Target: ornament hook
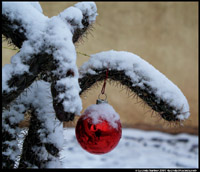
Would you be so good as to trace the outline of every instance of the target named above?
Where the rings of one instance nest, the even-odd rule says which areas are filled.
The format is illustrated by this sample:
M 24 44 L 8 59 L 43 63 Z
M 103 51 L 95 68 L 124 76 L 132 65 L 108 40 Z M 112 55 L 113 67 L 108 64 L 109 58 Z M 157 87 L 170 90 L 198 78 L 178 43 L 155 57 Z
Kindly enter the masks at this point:
M 108 103 L 107 100 L 107 95 L 105 93 L 106 82 L 108 78 L 108 74 L 109 68 L 107 68 L 106 72 L 106 76 L 105 77 L 103 86 L 101 92 L 98 97 L 98 101 L 97 99 L 96 104 L 104 103 Z M 103 100 L 101 97 L 101 95 L 104 95 L 105 96 Z
M 105 94 L 100 93 L 96 102 L 96 104 L 104 103 L 108 103 L 107 99 L 107 95 L 104 93 Z M 100 95 L 104 95 L 105 96 L 104 99 L 100 97 L 102 96 Z

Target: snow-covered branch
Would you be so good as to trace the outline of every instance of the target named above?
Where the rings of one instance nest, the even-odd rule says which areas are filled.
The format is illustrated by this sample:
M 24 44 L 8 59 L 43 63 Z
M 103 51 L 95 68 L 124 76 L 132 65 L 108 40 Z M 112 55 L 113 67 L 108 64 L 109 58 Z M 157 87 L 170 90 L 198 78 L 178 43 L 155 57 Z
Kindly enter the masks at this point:
M 57 16 L 50 18 L 43 15 L 41 5 L 37 2 L 4 2 L 2 7 L 3 33 L 7 39 L 10 39 L 12 43 L 16 45 L 21 50 L 11 58 L 11 63 L 4 66 L 2 70 L 2 96 L 4 110 L 3 131 L 3 167 L 8 168 L 13 168 L 16 158 L 19 154 L 19 150 L 16 143 L 18 133 L 17 126 L 19 120 L 14 121 L 13 125 L 10 120 L 14 118 L 19 118 L 17 113 L 10 114 L 8 111 L 16 104 L 24 105 L 24 111 L 21 115 L 27 110 L 31 110 L 31 118 L 29 130 L 24 142 L 19 168 L 31 167 L 44 168 L 59 167 L 59 152 L 62 147 L 62 125 L 56 118 L 63 120 L 59 117 L 60 113 L 65 115 L 64 120 L 73 120 L 74 113 L 79 114 L 82 107 L 81 100 L 79 94 L 80 88 L 78 82 L 79 73 L 76 64 L 76 53 L 74 44 L 79 40 L 95 20 L 97 15 L 95 2 L 85 2 L 76 4 L 75 7 L 69 8 Z M 49 74 L 48 83 L 41 81 L 34 82 L 39 74 Z M 68 114 L 73 114 L 70 118 Z
M 53 84 L 54 90 L 58 93 L 56 97 L 53 97 L 55 106 L 61 102 L 62 109 L 66 112 L 72 113 L 68 108 L 70 103 L 68 98 L 64 95 L 66 91 L 70 92 L 69 87 L 65 90 L 66 81 L 77 80 L 77 82 L 71 81 L 76 85 L 77 91 L 76 89 L 77 94 L 73 94 L 79 102 L 73 112 L 74 113 L 79 113 L 81 108 L 80 98 L 78 93 L 80 89 L 78 85 L 78 74 L 76 64 L 76 53 L 74 44 L 86 31 L 91 24 L 95 21 L 97 13 L 95 3 L 91 2 L 75 3 L 75 7 L 71 7 L 65 10 L 58 15 L 51 18 L 50 19 L 42 14 L 42 10 L 39 3 L 17 2 L 16 3 L 4 2 L 2 14 L 4 19 L 4 30 L 9 29 L 12 34 L 8 34 L 7 37 L 13 40 L 14 45 L 17 37 L 24 39 L 19 39 L 19 43 L 16 43 L 16 46 L 21 47 L 20 52 L 13 56 L 10 64 L 4 65 L 2 72 L 2 81 L 3 107 L 5 107 L 17 97 L 18 97 L 25 88 L 29 87 L 36 78 L 40 72 L 44 73 L 50 71 Z M 73 71 L 74 75 L 73 77 L 68 77 L 68 71 Z M 62 93 L 60 94 L 57 87 L 62 88 Z
M 31 54 L 29 59 L 25 62 L 21 62 L 21 59 L 29 57 L 27 53 L 23 53 L 23 51 L 21 51 L 12 57 L 11 64 L 7 64 L 3 67 L 2 72 L 2 107 L 6 107 L 8 105 L 24 91 L 24 89 L 28 88 L 36 78 L 41 71 L 42 73 L 43 69 L 45 69 L 51 65 L 48 63 L 46 63 L 47 59 L 52 59 L 52 57 L 46 54 L 41 54 L 39 59 L 37 54 Z
M 21 94 L 20 98 L 17 99 L 18 103 L 25 102 L 31 113 L 30 128 L 29 126 L 28 134 L 24 140 L 23 149 L 19 165 L 19 168 L 25 168 L 29 167 L 36 168 L 47 168 L 58 167 L 60 166 L 59 157 L 59 152 L 62 148 L 63 144 L 63 138 L 62 133 L 63 135 L 62 129 L 63 131 L 62 123 L 57 119 L 56 119 L 52 103 L 52 99 L 50 89 L 50 83 L 43 81 L 36 81 L 31 85 L 29 89 L 25 91 Z
M 59 134 L 55 126 L 53 125 L 50 127 L 46 125 L 44 121 L 43 121 L 38 117 L 42 114 L 38 114 L 38 109 L 33 109 L 31 113 L 30 128 L 29 126 L 28 134 L 25 139 L 23 144 L 23 148 L 18 168 L 45 168 L 58 167 L 61 165 L 59 161 L 59 152 L 61 148 L 57 147 L 54 142 L 51 141 L 55 139 L 53 138 L 50 140 L 47 138 L 51 135 L 55 135 L 55 133 L 61 137 L 62 137 L 62 133 L 60 130 Z M 54 121 L 55 117 L 54 117 L 50 120 Z M 54 126 L 55 127 L 55 131 L 53 131 Z M 51 130 L 48 129 L 51 128 Z M 53 163 L 53 165 L 50 164 Z
M 13 103 L 15 104 L 11 104 L 8 110 L 3 111 L 2 116 L 2 168 L 13 168 L 17 157 L 20 153 L 20 151 L 17 145 L 17 138 L 19 134 L 20 130 L 18 126 L 18 123 L 22 121 L 24 118 L 24 113 L 26 110 L 25 106 L 23 104 L 19 103 Z
M 128 52 L 119 51 L 119 52 L 111 50 L 112 51 L 103 52 L 92 55 L 88 62 L 85 62 L 82 66 L 79 71 L 80 75 L 79 83 L 82 90 L 80 94 L 85 91 L 98 81 L 104 80 L 105 78 L 107 68 L 109 69 L 108 78 L 115 81 L 119 81 L 121 84 L 126 86 L 132 91 L 154 110 L 160 114 L 162 118 L 168 121 L 180 121 L 184 120 L 188 118 L 190 114 L 189 110 L 189 106 L 187 100 L 183 94 L 180 89 L 161 73 L 151 65 L 147 62 L 136 55 Z
M 106 71 L 108 68 L 108 79 L 117 81 L 126 86 L 155 111 L 160 114 L 162 118 L 168 121 L 183 121 L 189 117 L 189 106 L 187 100 L 179 88 L 151 65 L 136 55 L 128 52 L 107 51 L 92 55 L 88 62 L 82 65 L 79 72 L 76 63 L 76 52 L 75 45 L 91 26 L 95 22 L 97 14 L 97 9 L 94 2 L 80 2 L 66 9 L 57 16 L 50 18 L 44 15 L 41 7 L 38 2 L 3 2 L 2 11 L 2 27 L 4 36 L 8 39 L 21 50 L 11 58 L 11 63 L 4 66 L 2 70 L 2 94 L 3 116 L 2 124 L 3 146 L 3 168 L 13 168 L 16 158 L 20 154 L 16 142 L 19 131 L 17 124 L 24 118 L 24 114 L 27 110 L 31 110 L 31 117 L 29 131 L 24 141 L 22 154 L 20 159 L 19 168 L 44 168 L 59 167 L 59 152 L 62 147 L 63 141 L 62 130 L 63 130 L 61 121 L 66 121 L 73 120 L 75 114 L 79 115 L 82 108 L 82 104 L 80 95 L 95 83 L 105 79 Z M 37 77 L 42 75 L 48 81 L 36 80 Z
M 21 48 L 21 47 L 23 43 L 26 39 L 26 37 L 23 30 L 25 29 L 21 27 L 20 28 L 20 24 L 19 21 L 15 21 L 11 22 L 11 20 L 9 20 L 8 16 L 7 16 L 3 14 L 2 15 L 2 33 L 6 38 L 8 40 L 10 39 L 9 43 L 12 43 L 19 48 Z
M 37 32 L 41 32 L 37 29 L 38 26 L 42 27 L 42 24 L 44 27 L 44 22 L 47 18 L 42 14 L 42 10 L 39 3 L 37 2 L 31 2 L 33 3 L 25 2 L 3 2 L 2 5 L 2 33 L 6 38 L 11 39 L 12 43 L 15 45 L 19 48 L 21 48 L 24 41 L 30 39 L 34 38 L 35 36 L 40 34 Z

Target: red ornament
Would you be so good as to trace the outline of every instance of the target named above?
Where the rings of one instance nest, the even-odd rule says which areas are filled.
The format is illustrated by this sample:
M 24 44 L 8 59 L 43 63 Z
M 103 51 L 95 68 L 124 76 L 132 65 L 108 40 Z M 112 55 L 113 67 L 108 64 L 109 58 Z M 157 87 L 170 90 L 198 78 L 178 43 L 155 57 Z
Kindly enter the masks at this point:
M 76 136 L 78 141 L 82 148 L 91 153 L 96 154 L 103 154 L 109 152 L 114 149 L 117 145 L 121 137 L 122 130 L 121 129 L 121 125 L 120 121 L 119 116 L 114 110 L 108 103 L 99 103 L 101 104 L 92 105 L 87 108 L 83 114 L 79 119 L 76 126 Z

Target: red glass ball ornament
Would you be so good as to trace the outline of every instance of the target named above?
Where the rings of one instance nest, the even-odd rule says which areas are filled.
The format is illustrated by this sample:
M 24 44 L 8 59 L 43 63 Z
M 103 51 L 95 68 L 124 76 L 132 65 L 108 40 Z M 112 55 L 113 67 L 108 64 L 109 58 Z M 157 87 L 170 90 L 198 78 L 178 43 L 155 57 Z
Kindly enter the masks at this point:
M 76 126 L 76 137 L 78 141 L 82 148 L 90 153 L 97 154 L 102 154 L 107 153 L 114 149 L 117 145 L 121 137 L 122 132 L 121 127 L 121 123 L 119 117 L 119 116 L 109 104 L 105 103 L 101 103 L 101 104 L 92 105 L 88 107 L 79 119 Z

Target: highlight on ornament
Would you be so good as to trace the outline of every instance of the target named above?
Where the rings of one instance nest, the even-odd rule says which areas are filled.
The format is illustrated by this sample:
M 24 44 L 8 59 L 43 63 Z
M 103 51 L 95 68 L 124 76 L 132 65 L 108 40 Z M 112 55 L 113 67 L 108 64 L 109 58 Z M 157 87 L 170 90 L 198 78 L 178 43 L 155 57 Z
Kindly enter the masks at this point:
M 120 140 L 122 133 L 120 118 L 119 116 L 112 106 L 108 104 L 107 100 L 99 99 L 98 99 L 96 104 L 92 104 L 87 108 L 79 119 L 76 126 L 76 137 L 78 141 L 82 148 L 90 153 L 97 154 L 104 154 L 109 152 L 113 150 L 118 144 Z

